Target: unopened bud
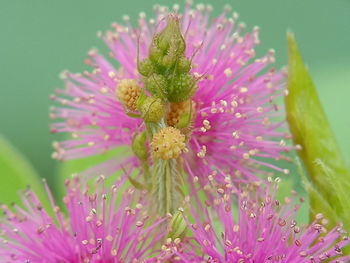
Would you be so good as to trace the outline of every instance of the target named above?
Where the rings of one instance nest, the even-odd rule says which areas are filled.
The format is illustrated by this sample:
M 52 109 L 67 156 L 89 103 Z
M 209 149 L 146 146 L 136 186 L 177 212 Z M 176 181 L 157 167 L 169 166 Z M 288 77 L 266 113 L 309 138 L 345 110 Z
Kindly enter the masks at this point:
M 160 98 L 152 97 L 147 97 L 143 102 L 140 110 L 143 118 L 145 122 L 152 122 L 156 123 L 160 121 L 164 116 L 164 107 L 161 99 Z
M 179 73 L 188 73 L 190 71 L 191 67 L 191 61 L 185 57 L 181 57 L 178 61 L 177 69 Z
M 167 88 L 168 84 L 166 79 L 164 76 L 157 74 L 152 74 L 151 76 L 145 79 L 145 88 L 153 95 L 163 99 L 164 100 L 165 100 L 167 92 Z
M 197 84 L 195 79 L 189 74 L 182 74 L 180 75 L 175 77 L 174 81 L 172 81 L 170 87 L 169 85 L 168 91 L 169 93 L 167 97 L 170 102 L 182 102 L 188 100 L 194 93 L 197 87 Z
M 176 63 L 181 57 L 185 56 L 185 47 L 186 49 L 185 41 L 182 35 L 179 23 L 179 18 L 174 15 L 169 15 L 168 18 L 166 27 L 159 33 L 154 35 L 149 50 L 149 56 L 150 60 L 154 63 L 154 67 L 158 70 L 158 73 L 168 71 L 173 68 Z
M 146 77 L 149 77 L 153 72 L 154 74 L 154 68 L 152 62 L 148 59 L 144 59 L 138 63 L 138 70 L 140 74 Z
M 169 49 L 173 49 L 175 48 L 178 54 L 184 53 L 185 49 L 185 42 L 182 36 L 178 17 L 174 15 L 170 15 L 168 18 L 167 24 L 165 28 L 158 34 L 154 37 L 153 41 L 156 43 L 157 47 L 163 51 L 163 55 Z

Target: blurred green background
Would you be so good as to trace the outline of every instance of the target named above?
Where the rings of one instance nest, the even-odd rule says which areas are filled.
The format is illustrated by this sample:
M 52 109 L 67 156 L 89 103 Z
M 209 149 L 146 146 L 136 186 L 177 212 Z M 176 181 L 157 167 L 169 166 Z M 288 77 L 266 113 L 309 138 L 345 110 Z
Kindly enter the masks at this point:
M 157 3 L 170 6 L 175 3 L 182 4 L 184 1 L 106 0 L 101 1 L 91 0 L 62 0 L 58 1 L 30 0 L 16 0 L 8 1 L 2 0 L 0 6 L 0 88 L 0 133 L 7 137 L 29 160 L 40 175 L 47 178 L 53 187 L 58 179 L 56 175 L 59 164 L 50 157 L 52 151 L 51 142 L 58 139 L 57 135 L 51 135 L 48 131 L 48 109 L 51 104 L 49 97 L 53 90 L 63 85 L 58 76 L 62 70 L 68 69 L 76 73 L 86 69 L 83 62 L 88 50 L 94 46 L 104 51 L 104 44 L 97 37 L 97 31 L 109 29 L 111 22 L 122 21 L 121 16 L 128 13 L 134 22 L 137 18 L 139 12 L 144 11 L 150 18 L 152 14 L 152 6 Z M 220 12 L 225 4 L 230 4 L 240 15 L 240 20 L 246 22 L 248 31 L 258 24 L 261 28 L 261 39 L 262 43 L 258 49 L 258 55 L 262 55 L 270 48 L 276 49 L 277 66 L 281 67 L 287 64 L 286 30 L 295 32 L 304 60 L 308 64 L 334 131 L 346 159 L 350 159 L 350 99 L 350 0 L 291 0 L 287 1 L 275 0 L 217 0 L 215 1 L 204 1 L 213 5 L 216 13 Z M 1 174 L 0 178 L 4 178 L 8 174 Z

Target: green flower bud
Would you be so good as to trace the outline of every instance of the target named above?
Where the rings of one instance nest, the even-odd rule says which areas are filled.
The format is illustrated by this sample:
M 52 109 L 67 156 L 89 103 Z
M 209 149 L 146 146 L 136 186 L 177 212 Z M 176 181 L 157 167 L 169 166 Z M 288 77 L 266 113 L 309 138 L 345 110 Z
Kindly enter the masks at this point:
M 156 43 L 152 42 L 149 49 L 149 58 L 154 64 L 154 66 L 160 66 L 159 63 L 161 62 L 164 55 L 164 51 L 163 51 L 158 47 Z
M 169 69 L 173 67 L 177 60 L 177 57 L 173 54 L 170 53 L 170 54 L 165 55 L 162 60 L 162 64 L 161 66 L 167 69 Z
M 158 47 L 164 52 L 166 52 L 170 47 L 171 46 L 175 46 L 178 51 L 183 53 L 185 50 L 185 42 L 182 36 L 178 17 L 172 15 L 168 17 L 167 25 L 166 26 L 154 39 L 157 44 Z
M 160 71 L 167 69 L 172 68 L 178 59 L 184 56 L 186 46 L 184 40 L 182 36 L 178 18 L 175 16 L 169 16 L 167 25 L 160 33 L 155 35 L 152 40 L 149 51 L 149 56 L 151 60 Z
M 140 74 L 146 77 L 150 76 L 153 72 L 154 74 L 154 68 L 152 63 L 149 59 L 145 59 L 141 61 L 140 61 L 138 65 L 138 70 Z
M 185 235 L 187 228 L 187 224 L 181 212 L 180 211 L 176 211 L 171 220 L 170 225 L 169 223 L 170 231 L 168 237 L 173 238 L 171 239 L 181 238 Z
M 164 107 L 161 99 L 160 98 L 152 97 L 147 97 L 144 101 L 141 107 L 141 113 L 143 118 L 145 122 L 152 122 L 156 123 L 159 122 L 164 115 Z
M 190 71 L 191 67 L 191 61 L 185 57 L 181 57 L 178 61 L 177 70 L 179 73 L 188 73 Z
M 196 81 L 191 74 L 182 74 L 178 76 L 175 76 L 171 83 L 169 87 L 169 94 L 167 97 L 170 102 L 182 102 L 187 100 L 192 96 L 195 91 L 197 87 L 197 85 Z
M 153 74 L 149 77 L 144 80 L 145 87 L 151 94 L 164 100 L 166 97 L 167 92 L 167 88 L 168 84 L 166 79 L 164 76 L 157 74 Z
M 170 44 L 168 51 L 169 53 L 173 53 L 175 55 L 180 58 L 181 57 L 185 56 L 185 51 L 186 47 L 185 42 L 182 36 L 180 31 L 178 32 L 180 32 L 178 36 L 172 38 Z
M 148 155 L 148 151 L 146 145 L 146 140 L 147 136 L 145 131 L 141 133 L 136 135 L 133 139 L 132 144 L 132 149 L 135 154 L 140 160 L 145 161 L 147 160 Z

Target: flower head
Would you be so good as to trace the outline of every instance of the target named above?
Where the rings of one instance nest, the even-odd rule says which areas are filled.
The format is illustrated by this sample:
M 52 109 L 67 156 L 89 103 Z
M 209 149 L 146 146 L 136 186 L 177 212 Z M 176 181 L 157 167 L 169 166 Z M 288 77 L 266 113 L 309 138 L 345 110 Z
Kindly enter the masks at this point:
M 151 145 L 152 152 L 160 158 L 166 160 L 173 158 L 177 158 L 181 153 L 183 151 L 185 151 L 185 135 L 181 134 L 179 130 L 172 127 L 167 127 L 162 129 L 154 135 L 152 140 Z
M 135 145 L 134 140 L 142 135 L 142 145 L 138 144 L 137 152 L 128 159 L 127 163 L 140 167 L 140 161 L 148 178 L 153 176 L 152 171 L 168 171 L 169 162 L 177 162 L 172 164 L 180 175 L 184 170 L 191 180 L 199 180 L 203 187 L 209 183 L 208 175 L 221 183 L 225 182 L 213 174 L 224 174 L 232 181 L 251 181 L 257 179 L 257 175 L 263 173 L 262 165 L 287 173 L 288 171 L 264 162 L 261 158 L 282 159 L 282 152 L 288 150 L 284 141 L 286 134 L 277 130 L 282 123 L 273 121 L 278 114 L 275 99 L 285 94 L 285 74 L 269 67 L 274 61 L 274 52 L 270 51 L 266 56 L 257 59 L 254 48 L 259 43 L 257 27 L 250 33 L 244 33 L 244 24 L 237 22 L 238 14 L 229 15 L 229 9 L 225 8 L 222 14 L 211 21 L 211 6 L 198 5 L 195 9 L 188 2 L 182 15 L 176 7 L 173 12 L 164 7 L 155 7 L 156 18 L 148 21 L 142 12 L 136 29 L 127 20 L 125 25 L 113 24 L 113 31 L 108 31 L 103 39 L 110 49 L 110 60 L 116 60 L 121 66 L 117 68 L 95 50 L 91 51 L 86 62 L 94 68 L 92 72 L 81 74 L 64 73 L 66 90 L 58 90 L 53 99 L 64 105 L 53 109 L 50 117 L 60 120 L 52 125 L 52 132 L 67 132 L 72 134 L 73 139 L 55 143 L 55 158 L 64 160 L 99 154 L 122 145 Z M 159 154 L 164 157 L 163 151 L 154 154 L 154 143 L 164 130 L 174 130 L 180 140 L 172 140 L 173 144 L 165 146 L 175 151 L 168 152 L 166 158 L 160 158 Z M 122 162 L 118 167 L 113 160 L 99 168 L 106 176 L 114 171 L 111 167 L 117 168 L 128 164 Z M 147 188 L 158 188 L 155 192 L 164 193 L 169 190 L 157 190 L 165 184 L 161 182 Z M 170 213 L 177 209 L 170 204 Z M 157 200 L 164 200 L 166 196 L 160 196 Z M 152 166 L 161 167 L 158 169 L 149 168 Z M 145 158 L 144 153 L 148 153 L 149 158 Z M 178 196 L 174 191 L 170 196 Z M 142 151 L 142 160 L 138 156 Z M 158 177 L 152 181 L 159 182 Z
M 69 262 L 79 263 L 108 262 L 112 263 L 127 262 L 157 262 L 157 246 L 161 247 L 159 243 L 165 236 L 163 219 L 158 219 L 150 223 L 146 212 L 143 207 L 144 203 L 143 198 L 139 198 L 133 190 L 129 189 L 124 192 L 122 199 L 118 204 L 117 195 L 121 190 L 119 184 L 115 184 L 111 189 L 106 189 L 103 185 L 103 178 L 99 178 L 96 192 L 91 192 L 76 179 L 66 182 L 67 193 L 63 200 L 68 214 L 67 216 L 54 204 L 50 191 L 48 192 L 52 205 L 52 211 L 45 211 L 35 194 L 29 190 L 23 196 L 24 209 L 17 205 L 11 209 L 5 206 L 2 207 L 6 217 L 1 219 L 0 224 L 0 254 L 1 262 L 25 262 L 29 263 L 40 262 L 46 263 Z
M 216 215 L 212 215 L 205 209 L 201 209 L 198 213 L 193 210 L 194 224 L 188 223 L 193 233 L 193 238 L 197 245 L 197 251 L 191 241 L 189 250 L 184 243 L 180 251 L 176 255 L 185 262 L 215 262 L 219 263 L 244 262 L 284 262 L 293 263 L 310 262 L 314 263 L 332 260 L 326 262 L 350 262 L 350 257 L 343 255 L 342 250 L 350 241 L 342 227 L 338 226 L 327 233 L 326 227 L 327 221 L 322 214 L 318 214 L 313 223 L 308 226 L 298 226 L 295 218 L 300 204 L 294 205 L 292 199 L 287 199 L 284 205 L 274 199 L 274 191 L 255 185 L 239 192 L 237 203 L 238 212 L 237 217 L 232 210 L 232 200 L 228 194 L 224 194 L 215 200 L 214 210 L 216 210 Z

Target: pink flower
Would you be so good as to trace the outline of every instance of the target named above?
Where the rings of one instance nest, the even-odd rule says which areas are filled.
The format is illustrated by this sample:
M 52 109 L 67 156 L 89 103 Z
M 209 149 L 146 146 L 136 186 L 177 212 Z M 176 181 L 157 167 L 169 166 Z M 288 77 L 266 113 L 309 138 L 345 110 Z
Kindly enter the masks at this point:
M 211 6 L 198 5 L 194 10 L 188 3 L 182 15 L 178 11 L 178 6 L 174 7 L 175 16 L 180 22 L 181 31 L 186 45 L 185 56 L 191 64 L 189 81 L 194 80 L 196 88 L 190 99 L 178 103 L 162 98 L 165 113 L 163 126 L 173 126 L 177 128 L 182 114 L 192 115 L 191 123 L 180 131 L 186 135 L 185 145 L 181 140 L 180 147 L 171 148 L 172 152 L 159 154 L 159 158 L 176 157 L 181 154 L 184 171 L 194 180 L 199 180 L 204 187 L 208 182 L 207 176 L 218 173 L 225 174 L 236 181 L 249 181 L 256 180 L 258 174 L 264 173 L 263 165 L 288 174 L 288 170 L 274 166 L 266 159 L 283 159 L 282 152 L 289 150 L 284 141 L 287 135 L 277 129 L 284 123 L 274 121 L 276 116 L 281 116 L 274 101 L 279 97 L 284 96 L 285 88 L 285 74 L 269 67 L 274 61 L 274 52 L 270 51 L 261 58 L 256 58 L 255 47 L 259 43 L 257 27 L 250 33 L 245 33 L 243 24 L 237 22 L 237 14 L 230 15 L 228 8 L 220 15 L 211 21 Z M 53 107 L 51 117 L 59 120 L 51 126 L 53 132 L 72 134 L 72 139 L 54 143 L 56 150 L 52 157 L 62 160 L 66 160 L 104 153 L 105 151 L 122 146 L 131 146 L 135 135 L 145 130 L 144 118 L 134 118 L 139 116 L 135 103 L 145 83 L 145 77 L 138 72 L 138 53 L 141 61 L 149 55 L 149 48 L 156 33 L 165 28 L 170 12 L 166 7 L 155 7 L 156 18 L 147 21 L 144 13 L 141 13 L 137 28 L 133 28 L 127 17 L 124 25 L 113 23 L 113 31 L 109 31 L 102 38 L 110 49 L 109 60 L 94 50 L 90 51 L 86 63 L 93 67 L 92 71 L 81 74 L 63 73 L 67 89 L 58 91 L 51 97 L 63 107 Z M 122 167 L 136 167 L 141 164 L 135 155 L 126 153 L 129 157 L 124 160 L 111 160 L 96 168 L 99 172 L 108 175 Z M 154 94 L 155 90 L 147 89 L 146 95 Z M 147 138 L 146 144 L 149 151 L 151 138 Z M 154 113 L 163 114 L 161 110 L 154 110 Z M 148 107 L 156 105 L 149 101 Z M 157 77 L 156 84 L 162 83 Z M 159 150 L 158 146 L 151 149 Z M 165 144 L 162 150 L 167 149 Z
M 110 189 L 105 189 L 103 178 L 99 178 L 96 186 L 97 190 L 91 193 L 88 188 L 81 185 L 78 179 L 66 182 L 67 193 L 63 200 L 68 213 L 67 217 L 56 205 L 49 190 L 47 189 L 52 208 L 49 212 L 44 209 L 34 193 L 29 190 L 23 194 L 23 208 L 17 205 L 10 209 L 5 206 L 2 207 L 5 213 L 6 218 L 2 218 L 0 222 L 0 262 L 52 263 L 67 262 L 82 263 L 107 262 L 111 263 L 130 262 L 157 262 L 156 254 L 159 254 L 156 247 L 160 247 L 159 241 L 164 238 L 166 224 L 162 223 L 165 219 L 158 219 L 150 222 L 149 217 L 143 208 L 144 203 L 143 198 L 139 198 L 131 189 L 125 191 L 120 202 L 116 201 L 117 196 L 121 196 L 120 183 L 115 185 Z
M 232 209 L 232 199 L 226 194 L 216 199 L 214 208 L 217 214 L 213 215 L 207 210 L 202 208 L 196 212 L 193 208 L 192 213 L 195 223 L 187 225 L 192 229 L 193 238 L 188 249 L 184 243 L 176 254 L 182 261 L 176 262 L 189 262 L 193 263 L 206 262 L 228 263 L 235 262 L 243 263 L 268 262 L 308 263 L 325 262 L 350 262 L 350 256 L 344 256 L 342 250 L 349 242 L 346 232 L 339 226 L 327 233 L 325 227 L 327 220 L 320 214 L 316 215 L 315 221 L 309 226 L 299 227 L 295 220 L 299 205 L 294 205 L 292 199 L 287 200 L 283 205 L 278 201 L 274 199 L 274 192 L 260 188 L 255 191 L 253 186 L 239 192 L 237 204 L 238 214 L 234 215 Z

